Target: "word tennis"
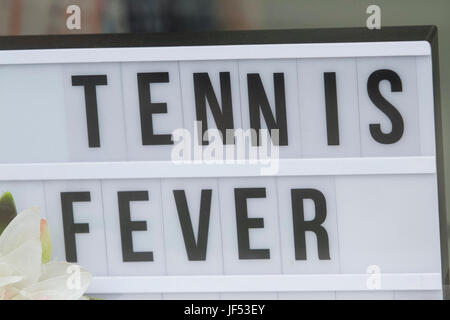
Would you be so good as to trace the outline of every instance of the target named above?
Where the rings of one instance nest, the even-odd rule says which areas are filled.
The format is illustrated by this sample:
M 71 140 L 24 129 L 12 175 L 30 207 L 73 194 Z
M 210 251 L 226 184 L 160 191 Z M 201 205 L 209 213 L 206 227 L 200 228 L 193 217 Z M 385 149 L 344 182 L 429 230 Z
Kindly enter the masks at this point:
M 289 138 L 288 118 L 292 116 L 289 111 L 297 109 L 298 105 L 287 105 L 286 78 L 284 72 L 272 72 L 265 88 L 260 73 L 246 73 L 245 78 L 247 90 L 241 93 L 248 102 L 248 109 L 241 111 L 248 113 L 250 131 L 242 133 L 236 126 L 237 108 L 241 101 L 233 101 L 232 97 L 237 95 L 230 80 L 236 78 L 228 72 L 219 72 L 213 76 L 219 79 L 218 83 L 219 91 L 215 91 L 209 74 L 205 72 L 195 72 L 186 76 L 192 82 L 192 86 L 185 84 L 185 88 L 193 88 L 193 96 L 195 107 L 195 124 L 194 139 L 198 145 L 208 145 L 211 141 L 228 145 L 236 143 L 235 130 L 237 129 L 241 137 L 251 137 L 251 146 L 261 146 L 263 128 L 267 128 L 272 138 L 272 144 L 276 146 L 285 146 L 301 143 Z M 188 130 L 176 131 L 175 138 L 170 132 L 162 133 L 155 133 L 156 121 L 165 122 L 164 118 L 154 119 L 154 115 L 169 113 L 171 109 L 178 110 L 178 106 L 170 106 L 164 101 L 154 101 L 152 96 L 158 94 L 158 88 L 180 80 L 169 72 L 141 72 L 136 74 L 135 80 L 138 88 L 141 141 L 143 146 L 172 145 L 175 140 L 179 142 L 178 153 L 183 154 L 190 154 L 188 149 L 183 150 L 187 144 L 183 139 L 188 139 L 191 147 L 191 138 Z M 390 84 L 392 92 L 402 94 L 402 80 L 394 70 L 379 69 L 373 71 L 363 84 L 367 89 L 367 93 L 375 108 L 379 109 L 390 122 L 390 129 L 382 131 L 381 124 L 376 122 L 368 124 L 372 139 L 381 144 L 394 144 L 401 139 L 405 129 L 404 119 L 398 109 L 385 98 L 380 90 L 380 83 L 386 81 Z M 88 144 L 90 148 L 101 148 L 100 127 L 98 113 L 97 89 L 101 86 L 108 86 L 108 78 L 104 73 L 92 75 L 72 75 L 72 86 L 79 86 L 84 88 Z M 328 146 L 340 146 L 339 118 L 343 116 L 339 114 L 337 90 L 338 72 L 323 72 L 323 105 L 312 105 L 308 108 L 321 108 L 325 110 L 326 133 L 327 137 L 326 142 Z M 209 111 L 215 124 L 214 129 L 208 131 L 211 120 L 208 116 Z M 165 94 L 177 95 L 177 92 L 169 92 L 165 90 Z M 176 101 L 180 106 L 187 101 Z M 308 95 L 308 92 L 297 92 L 301 95 Z M 295 130 L 299 130 L 300 125 L 296 124 Z M 290 95 L 297 95 L 296 91 L 290 93 Z M 269 95 L 275 99 L 268 99 Z

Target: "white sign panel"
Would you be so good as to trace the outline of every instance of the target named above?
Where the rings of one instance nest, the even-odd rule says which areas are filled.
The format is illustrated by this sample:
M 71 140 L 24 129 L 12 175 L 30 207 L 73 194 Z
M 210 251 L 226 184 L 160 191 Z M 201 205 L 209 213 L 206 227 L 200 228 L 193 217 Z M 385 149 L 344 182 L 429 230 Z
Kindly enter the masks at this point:
M 244 32 L 170 36 L 141 35 L 128 38 L 119 35 L 43 38 L 9 38 L 0 51 L 0 190 L 13 192 L 19 209 L 38 204 L 49 222 L 54 246 L 53 258 L 80 263 L 95 275 L 89 293 L 106 295 L 141 294 L 150 298 L 324 298 L 328 299 L 425 297 L 442 298 L 447 270 L 445 206 L 441 178 L 442 154 L 437 72 L 433 58 L 436 35 L 428 26 L 370 31 L 361 30 Z

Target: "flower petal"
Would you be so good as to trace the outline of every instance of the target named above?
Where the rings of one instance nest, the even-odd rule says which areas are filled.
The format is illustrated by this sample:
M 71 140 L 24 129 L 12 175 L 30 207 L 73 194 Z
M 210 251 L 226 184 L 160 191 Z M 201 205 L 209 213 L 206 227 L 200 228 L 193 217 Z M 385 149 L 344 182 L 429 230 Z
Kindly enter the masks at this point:
M 5 295 L 6 289 L 5 287 L 14 283 L 16 283 L 22 280 L 23 280 L 23 276 L 14 275 L 14 269 L 13 269 L 7 264 L 1 261 L 0 266 L 0 300 L 3 300 Z
M 17 215 L 9 224 L 0 236 L 0 256 L 5 255 L 17 248 L 22 244 L 30 240 L 38 240 L 40 244 L 40 214 L 39 207 L 32 207 L 32 208 L 25 210 Z
M 0 278 L 7 276 L 11 276 L 14 272 L 14 271 L 7 263 L 1 262 L 0 263 Z
M 31 299 L 66 300 L 77 300 L 81 298 L 86 291 L 90 283 L 92 276 L 87 270 L 75 264 L 63 262 L 50 262 L 42 266 L 42 274 L 38 282 L 22 290 L 21 293 L 24 297 Z
M 0 290 L 0 300 L 14 300 L 18 298 L 20 298 L 20 294 L 19 290 L 12 286 L 8 286 Z
M 20 281 L 24 278 L 20 276 L 6 276 L 4 277 L 0 277 L 0 289 L 7 286 Z
M 24 277 L 21 281 L 15 284 L 19 289 L 32 284 L 38 281 L 41 273 L 41 245 L 39 239 L 28 241 L 21 245 L 4 256 L 0 256 L 0 264 L 9 266 L 11 275 L 20 276 Z

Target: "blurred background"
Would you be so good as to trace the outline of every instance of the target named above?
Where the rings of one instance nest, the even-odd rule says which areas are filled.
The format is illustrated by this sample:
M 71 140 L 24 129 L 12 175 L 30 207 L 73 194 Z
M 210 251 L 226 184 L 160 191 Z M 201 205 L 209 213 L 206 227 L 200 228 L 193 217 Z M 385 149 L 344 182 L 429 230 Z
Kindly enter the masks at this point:
M 441 90 L 443 117 L 449 121 L 444 121 L 444 141 L 446 145 L 445 160 L 448 165 L 446 171 L 446 185 L 450 186 L 450 30 L 450 0 L 274 0 L 77 0 L 0 0 L 0 35 L 23 35 L 93 33 L 162 32 L 190 31 L 267 29 L 345 27 L 365 27 L 368 15 L 365 11 L 369 5 L 375 4 L 381 7 L 381 26 L 424 25 L 438 25 L 439 38 Z M 66 23 L 67 15 L 66 10 L 69 5 L 78 5 L 81 10 L 81 30 L 68 30 Z
M 444 107 L 444 117 L 450 117 L 450 4 L 450 0 L 268 0 L 0 0 L 0 35 L 28 35 L 90 33 L 162 32 L 269 29 L 300 28 L 365 27 L 368 15 L 365 11 L 370 4 L 377 4 L 381 9 L 381 26 L 422 25 L 438 25 L 439 37 L 442 100 Z M 66 20 L 69 15 L 65 11 L 69 5 L 78 5 L 81 10 L 81 29 L 69 30 L 66 26 Z M 450 138 L 450 121 L 446 128 Z M 450 144 L 446 154 L 450 157 Z
M 0 0 L 0 34 L 5 35 L 80 33 L 155 32 L 245 29 L 311 28 L 320 27 L 354 27 L 366 25 L 366 8 L 372 4 L 380 5 L 382 13 L 382 25 L 403 25 L 436 24 L 445 35 L 449 30 L 450 1 L 446 0 L 295 0 Z M 67 7 L 74 4 L 81 8 L 82 30 L 68 30 L 65 24 Z

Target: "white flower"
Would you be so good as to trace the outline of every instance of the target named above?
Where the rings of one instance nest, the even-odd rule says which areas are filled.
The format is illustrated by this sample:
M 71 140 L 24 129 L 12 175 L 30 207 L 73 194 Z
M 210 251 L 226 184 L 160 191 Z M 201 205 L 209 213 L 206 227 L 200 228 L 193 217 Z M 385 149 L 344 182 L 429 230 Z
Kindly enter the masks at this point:
M 49 254 L 49 240 L 48 234 L 41 237 L 41 231 L 48 232 L 48 228 L 45 219 L 42 225 L 38 207 L 33 207 L 18 214 L 9 224 L 0 236 L 0 299 L 34 299 L 51 300 L 56 299 L 61 300 L 80 299 L 88 288 L 92 275 L 86 270 L 78 266 L 76 274 L 70 272 L 74 265 L 66 262 L 54 262 L 42 263 Z M 78 277 L 74 285 L 69 285 L 74 277 Z M 44 255 L 42 248 L 44 246 Z

